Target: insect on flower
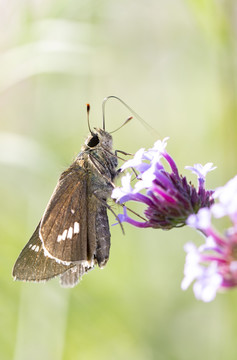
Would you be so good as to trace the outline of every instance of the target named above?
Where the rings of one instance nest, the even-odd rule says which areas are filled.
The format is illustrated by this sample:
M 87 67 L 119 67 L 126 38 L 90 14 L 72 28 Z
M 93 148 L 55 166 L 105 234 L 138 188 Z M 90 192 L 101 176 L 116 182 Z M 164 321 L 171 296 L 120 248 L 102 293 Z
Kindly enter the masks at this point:
M 114 96 L 110 96 L 103 101 L 103 129 L 90 130 L 89 119 L 89 105 L 87 105 L 88 125 L 90 133 L 80 152 L 70 167 L 62 173 L 43 215 L 31 238 L 21 252 L 14 266 L 13 275 L 15 280 L 32 281 L 45 281 L 60 275 L 61 286 L 72 287 L 76 285 L 82 276 L 97 265 L 101 267 L 105 266 L 109 258 L 110 246 L 110 233 L 107 212 L 108 205 L 106 201 L 110 196 L 114 186 L 113 182 L 117 174 L 118 155 L 112 151 L 112 134 L 105 131 L 104 110 L 104 104 L 110 98 L 115 98 L 123 103 L 120 99 Z M 129 117 L 124 124 L 130 121 Z

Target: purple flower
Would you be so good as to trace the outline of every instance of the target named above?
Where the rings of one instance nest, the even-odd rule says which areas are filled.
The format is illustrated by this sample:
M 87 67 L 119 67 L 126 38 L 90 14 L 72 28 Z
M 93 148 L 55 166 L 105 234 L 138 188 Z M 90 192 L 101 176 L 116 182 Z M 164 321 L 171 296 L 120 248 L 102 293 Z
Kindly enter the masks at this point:
M 182 282 L 181 287 L 185 291 L 191 283 L 196 279 L 198 280 L 195 283 L 193 288 L 196 298 L 204 301 L 208 302 L 214 299 L 216 292 L 219 287 L 221 283 L 221 276 L 217 272 L 217 265 L 214 261 L 209 267 L 205 267 L 200 264 L 201 258 L 200 250 L 195 245 L 191 243 L 187 243 L 185 246 L 185 251 L 187 252 L 185 268 L 184 269 L 184 274 L 185 276 Z
M 230 288 L 237 286 L 237 220 L 236 216 L 237 204 L 237 177 L 231 180 L 223 187 L 217 189 L 215 196 L 218 202 L 214 204 L 208 209 L 200 209 L 198 213 L 189 217 L 187 221 L 187 224 L 201 231 L 205 237 L 205 243 L 198 248 L 193 244 L 189 243 L 184 246 L 187 253 L 184 271 L 184 278 L 181 285 L 182 289 L 186 290 L 191 283 L 195 280 L 193 288 L 196 298 L 207 302 L 214 299 L 217 291 Z M 223 234 L 218 233 L 212 224 L 212 218 L 218 218 L 228 216 L 232 224 Z
M 178 169 L 173 159 L 165 150 L 168 138 L 166 138 L 162 141 L 158 140 L 153 147 L 147 151 L 143 149 L 138 150 L 133 159 L 126 162 L 121 168 L 122 171 L 129 168 L 135 169 L 138 174 L 134 187 L 131 185 L 132 174 L 127 174 L 121 179 L 122 187 L 113 189 L 112 197 L 122 204 L 132 201 L 143 203 L 146 207 L 144 211 L 144 221 L 137 221 L 130 217 L 127 212 L 125 205 L 124 208 L 124 213 L 119 215 L 120 221 L 129 223 L 135 226 L 144 228 L 149 227 L 156 228 L 169 229 L 185 225 L 187 219 L 190 214 L 195 214 L 200 208 L 209 207 L 214 201 L 212 196 L 213 191 L 205 191 L 205 177 L 208 172 L 214 169 L 211 162 L 203 166 L 199 164 L 187 168 L 198 176 L 198 187 L 197 189 L 184 177 L 179 174 Z M 167 163 L 170 169 L 168 172 L 163 165 L 163 160 Z
M 217 188 L 215 191 L 214 197 L 219 199 L 219 203 L 215 204 L 212 209 L 214 216 L 218 218 L 223 216 L 228 215 L 237 226 L 237 177 L 236 175 L 234 178 L 227 182 L 225 186 Z

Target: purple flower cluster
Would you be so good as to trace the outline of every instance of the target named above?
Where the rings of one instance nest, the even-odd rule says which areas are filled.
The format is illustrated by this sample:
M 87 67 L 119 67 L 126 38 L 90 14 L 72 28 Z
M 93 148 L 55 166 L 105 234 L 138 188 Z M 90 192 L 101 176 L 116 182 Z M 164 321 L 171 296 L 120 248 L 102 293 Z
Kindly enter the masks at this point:
M 196 214 L 190 215 L 187 221 L 187 224 L 201 231 L 205 237 L 205 244 L 198 247 L 192 243 L 185 244 L 186 258 L 186 262 L 184 270 L 184 278 L 181 285 L 183 290 L 187 289 L 190 284 L 194 281 L 193 289 L 196 298 L 208 302 L 214 299 L 218 290 L 227 289 L 237 286 L 237 175 L 224 186 L 217 189 L 214 194 L 217 202 L 209 208 L 202 209 Z M 218 233 L 212 223 L 213 218 L 219 219 L 227 216 L 231 223 L 230 227 L 222 234 Z
M 194 282 L 193 288 L 196 298 L 206 302 L 212 301 L 219 290 L 229 289 L 237 286 L 237 176 L 231 180 L 224 186 L 213 191 L 205 190 L 205 178 L 207 173 L 215 168 L 212 163 L 208 163 L 204 166 L 196 163 L 193 167 L 187 166 L 186 168 L 196 174 L 198 178 L 198 184 L 197 189 L 184 177 L 179 174 L 176 164 L 170 155 L 166 152 L 167 138 L 162 141 L 158 140 L 150 150 L 140 149 L 131 160 L 127 161 L 122 167 L 122 171 L 131 168 L 136 175 L 133 184 L 132 173 L 127 173 L 121 180 L 123 186 L 113 189 L 112 197 L 124 205 L 124 213 L 118 215 L 120 221 L 129 223 L 140 228 L 152 227 L 165 230 L 188 225 L 201 232 L 205 239 L 205 243 L 198 247 L 192 243 L 187 243 L 184 248 L 187 254 L 184 272 L 184 277 L 181 286 L 184 291 Z M 138 221 L 128 215 L 127 201 L 136 201 L 145 205 L 142 221 Z M 213 225 L 213 219 L 217 220 L 226 216 L 229 220 L 230 225 L 223 234 L 218 232 Z M 162 164 L 166 162 L 166 167 Z
M 151 149 L 147 151 L 143 148 L 137 151 L 133 159 L 127 161 L 121 168 L 122 171 L 126 169 L 131 168 L 138 173 L 134 187 L 131 185 L 132 174 L 128 173 L 121 179 L 122 187 L 113 189 L 112 197 L 122 204 L 132 201 L 143 203 L 146 207 L 144 214 L 144 221 L 142 222 L 128 216 L 126 206 L 124 206 L 124 213 L 118 215 L 121 222 L 127 222 L 135 226 L 143 228 L 149 227 L 156 228 L 160 228 L 166 230 L 185 225 L 189 215 L 197 213 L 200 208 L 209 207 L 213 204 L 213 191 L 209 191 L 205 190 L 205 177 L 208 172 L 214 169 L 213 164 L 209 163 L 204 166 L 197 164 L 192 167 L 185 167 L 197 175 L 198 179 L 198 187 L 197 189 L 184 177 L 179 174 L 177 166 L 171 156 L 166 152 L 167 138 L 162 141 L 158 140 Z M 171 171 L 167 171 L 162 163 L 165 160 Z

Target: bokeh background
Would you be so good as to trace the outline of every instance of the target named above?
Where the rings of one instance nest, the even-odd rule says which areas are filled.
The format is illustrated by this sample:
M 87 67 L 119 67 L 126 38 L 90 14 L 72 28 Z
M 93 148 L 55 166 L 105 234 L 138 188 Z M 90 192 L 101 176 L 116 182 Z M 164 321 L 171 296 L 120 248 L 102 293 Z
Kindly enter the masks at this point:
M 208 175 L 207 188 L 213 188 L 222 185 L 236 173 L 236 52 L 237 8 L 235 0 L 121 0 L 70 0 L 0 0 L 0 188 L 1 204 L 0 224 L 1 244 L 0 267 L 0 359 L 27 360 L 70 360 L 111 359 L 162 360 L 237 359 L 237 290 L 218 295 L 214 302 L 205 304 L 196 300 L 190 288 L 186 293 L 180 290 L 185 256 L 183 244 L 190 240 L 201 242 L 200 236 L 188 227 L 168 232 L 136 229 L 125 225 L 126 236 L 123 236 L 119 227 L 112 227 L 112 244 L 110 260 L 104 270 L 97 269 L 86 275 L 78 286 L 69 290 L 60 288 L 58 280 L 42 284 L 13 282 L 11 275 L 12 267 L 20 251 L 30 237 L 42 214 L 59 176 L 78 152 L 88 132 L 86 120 L 86 102 L 91 104 L 91 126 L 102 126 L 101 102 L 106 95 L 117 95 L 129 104 L 157 133 L 151 132 L 136 118 L 114 135 L 115 148 L 134 153 L 139 147 L 150 147 L 156 139 L 170 136 L 168 151 L 175 159 L 181 172 L 196 182 L 183 168 L 187 164 L 213 162 L 219 168 Z M 109 132 L 119 126 L 132 113 L 112 99 L 106 107 L 106 127 Z

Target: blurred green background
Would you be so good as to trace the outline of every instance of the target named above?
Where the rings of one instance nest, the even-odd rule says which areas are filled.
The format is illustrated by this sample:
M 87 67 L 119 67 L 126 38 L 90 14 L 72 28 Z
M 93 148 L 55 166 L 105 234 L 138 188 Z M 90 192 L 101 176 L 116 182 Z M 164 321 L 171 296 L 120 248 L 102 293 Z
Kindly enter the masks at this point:
M 196 300 L 190 288 L 186 293 L 180 290 L 185 256 L 182 245 L 189 240 L 201 242 L 200 236 L 188 228 L 165 232 L 157 230 L 143 230 L 125 226 L 126 235 L 123 236 L 119 227 L 112 227 L 112 244 L 110 260 L 104 270 L 97 269 L 86 275 L 78 286 L 69 290 L 60 288 L 58 279 L 42 284 L 13 282 L 11 275 L 12 267 L 20 251 L 30 237 L 42 214 L 60 174 L 78 152 L 88 132 L 86 120 L 86 102 L 91 104 L 91 122 L 93 126 L 102 126 L 101 102 L 106 95 L 117 95 L 125 101 L 158 132 L 152 136 L 136 118 L 114 135 L 114 148 L 134 153 L 139 147 L 150 147 L 158 137 L 170 136 L 168 151 L 175 159 L 181 172 L 195 181 L 183 168 L 188 164 L 212 162 L 219 167 L 208 176 L 207 187 L 212 188 L 222 185 L 236 173 L 236 52 L 237 8 L 235 0 L 152 0 L 132 1 L 98 0 L 34 0 L 8 1 L 0 0 L 0 7 L 0 185 L 1 207 L 0 223 L 1 243 L 0 270 L 0 316 L 1 322 L 0 359 L 27 360 L 70 360 L 111 359 L 162 360 L 237 359 L 237 294 L 235 290 L 217 296 L 214 302 L 205 304 Z M 106 107 L 106 126 L 108 131 L 115 129 L 131 114 L 118 102 L 111 100 Z

